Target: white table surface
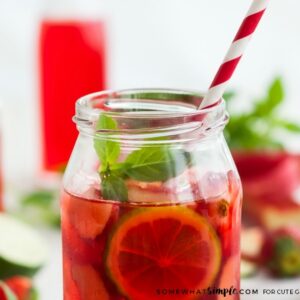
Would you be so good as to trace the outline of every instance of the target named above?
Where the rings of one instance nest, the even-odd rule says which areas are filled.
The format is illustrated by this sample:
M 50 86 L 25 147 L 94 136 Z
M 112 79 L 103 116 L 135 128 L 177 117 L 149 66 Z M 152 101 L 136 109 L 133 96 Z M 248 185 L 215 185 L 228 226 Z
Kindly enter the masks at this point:
M 49 246 L 49 261 L 36 277 L 36 285 L 40 293 L 40 300 L 62 300 L 62 290 L 61 249 L 60 232 L 58 231 L 43 230 L 41 232 Z M 300 300 L 300 294 L 288 295 L 263 295 L 263 290 L 266 289 L 272 290 L 273 289 L 276 291 L 280 289 L 284 290 L 288 289 L 294 291 L 298 288 L 300 291 L 300 278 L 284 280 L 276 280 L 269 278 L 262 274 L 260 274 L 255 277 L 242 280 L 242 289 L 259 289 L 259 295 L 245 295 L 241 297 L 241 300 L 262 300 L 266 299 L 271 300 L 275 299 L 282 300 Z

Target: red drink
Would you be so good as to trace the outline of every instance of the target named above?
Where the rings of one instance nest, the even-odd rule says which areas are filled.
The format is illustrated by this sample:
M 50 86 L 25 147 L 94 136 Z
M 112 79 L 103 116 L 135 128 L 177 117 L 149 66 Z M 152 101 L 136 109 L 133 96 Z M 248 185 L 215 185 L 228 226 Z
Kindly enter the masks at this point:
M 40 41 L 40 64 L 41 104 L 43 151 L 43 167 L 49 170 L 56 170 L 65 166 L 68 160 L 77 136 L 77 132 L 73 124 L 71 119 L 74 114 L 74 109 L 75 101 L 80 97 L 88 93 L 94 92 L 105 88 L 105 41 L 104 24 L 99 21 L 72 20 L 68 21 L 46 20 L 41 24 Z
M 197 299 L 224 299 L 218 291 L 232 288 L 239 289 L 239 270 L 240 266 L 239 243 L 240 220 L 239 216 L 240 206 L 239 185 L 232 172 L 228 172 L 228 191 L 219 198 L 205 199 L 200 198 L 188 203 L 171 203 L 174 196 L 173 192 L 163 185 L 134 182 L 127 183 L 131 203 L 102 200 L 99 189 L 91 189 L 84 195 L 78 196 L 65 192 L 62 203 L 62 221 L 64 257 L 64 300 L 88 300 L 98 299 L 105 300 L 128 299 L 137 300 L 174 299 L 178 300 Z M 239 294 L 230 295 L 230 299 L 239 299 Z M 192 184 L 201 187 L 201 182 Z M 164 199 L 166 203 L 158 205 Z M 151 200 L 149 204 L 144 203 Z
M 76 104 L 76 121 L 80 134 L 64 176 L 64 193 L 61 201 L 64 266 L 64 300 L 160 300 L 224 299 L 239 300 L 240 263 L 241 189 L 239 178 L 221 132 L 226 123 L 225 107 L 222 103 L 208 110 L 201 111 L 197 110 L 201 96 L 188 92 L 157 90 L 127 90 L 114 92 L 102 92 L 82 98 Z

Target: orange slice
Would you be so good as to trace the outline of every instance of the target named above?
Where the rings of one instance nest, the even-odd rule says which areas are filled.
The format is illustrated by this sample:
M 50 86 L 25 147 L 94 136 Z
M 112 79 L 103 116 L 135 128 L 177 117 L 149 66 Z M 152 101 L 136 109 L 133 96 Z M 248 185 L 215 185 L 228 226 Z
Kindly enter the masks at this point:
M 221 256 L 220 242 L 213 228 L 204 218 L 188 208 L 187 207 L 160 207 L 136 209 L 121 219 L 111 238 L 107 251 L 106 264 L 110 276 L 122 293 L 132 300 L 149 300 L 162 299 L 163 289 L 203 289 L 212 284 L 220 268 Z M 175 299 L 182 300 L 196 298 L 192 294 L 178 294 Z M 174 299 L 174 294 L 163 295 L 163 299 Z

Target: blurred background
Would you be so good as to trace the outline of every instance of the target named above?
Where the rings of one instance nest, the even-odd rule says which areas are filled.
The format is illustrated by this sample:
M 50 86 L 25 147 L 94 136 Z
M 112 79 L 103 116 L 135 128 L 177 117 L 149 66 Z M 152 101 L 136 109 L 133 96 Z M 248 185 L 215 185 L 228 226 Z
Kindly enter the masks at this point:
M 105 22 L 107 42 L 107 88 L 149 87 L 161 87 L 186 88 L 205 90 L 222 60 L 226 50 L 249 5 L 249 1 L 230 0 L 225 2 L 218 0 L 203 1 L 191 0 L 187 1 L 173 0 L 153 1 L 135 0 L 121 1 L 113 0 L 65 1 L 51 0 L 47 1 L 35 0 L 18 1 L 14 0 L 1 0 L 0 5 L 0 34 L 2 38 L 0 50 L 0 97 L 3 103 L 4 133 L 5 142 L 4 147 L 5 157 L 4 164 L 6 176 L 10 177 L 22 171 L 30 174 L 38 169 L 40 161 L 39 126 L 39 82 L 38 67 L 39 59 L 38 52 L 40 23 L 43 19 L 58 14 L 67 18 L 73 15 L 84 16 L 94 18 L 96 14 Z M 270 80 L 278 74 L 283 76 L 287 87 L 287 98 L 281 109 L 282 114 L 294 119 L 299 119 L 298 110 L 298 94 L 300 62 L 300 21 L 298 15 L 300 5 L 297 1 L 288 0 L 284 1 L 273 1 L 247 52 L 230 85 L 246 94 L 256 96 L 261 94 Z M 249 98 L 237 104 L 238 108 L 248 106 Z M 22 147 L 15 147 L 16 135 Z
M 0 0 L 0 82 L 1 164 L 6 194 L 5 200 L 7 207 L 15 207 L 15 197 L 19 197 L 25 203 L 32 203 L 40 197 L 47 199 L 57 194 L 60 177 L 58 173 L 64 168 L 76 136 L 75 127 L 71 121 L 75 100 L 84 94 L 107 88 L 112 89 L 143 87 L 161 87 L 206 90 L 224 55 L 249 5 L 249 1 L 230 0 L 226 1 L 216 0 L 203 1 L 195 0 L 156 0 L 152 1 L 140 0 L 22 0 Z M 250 114 L 249 119 L 272 115 L 272 120 L 266 125 L 270 127 L 281 127 L 285 129 L 278 132 L 281 146 L 277 147 L 271 138 L 269 144 L 263 145 L 259 143 L 263 137 L 255 137 L 250 146 L 238 139 L 247 131 L 237 134 L 230 127 L 227 135 L 237 159 L 241 159 L 243 174 L 247 177 L 247 161 L 238 155 L 246 150 L 280 150 L 280 157 L 276 156 L 266 162 L 265 157 L 253 158 L 263 164 L 280 166 L 283 160 L 286 166 L 286 152 L 289 159 L 297 159 L 300 152 L 300 119 L 299 104 L 300 66 L 300 2 L 294 0 L 273 1 L 231 82 L 230 111 L 237 121 L 242 114 Z M 36 279 L 42 300 L 61 299 L 61 280 L 57 273 L 60 269 L 60 256 L 55 254 L 49 264 Z M 59 231 L 52 232 L 45 228 L 44 234 L 48 240 L 53 253 L 59 253 Z M 300 199 L 293 199 L 292 210 L 299 209 L 292 223 L 300 227 Z M 298 191 L 300 167 L 294 173 L 286 170 L 282 173 L 292 177 L 295 182 L 292 192 Z M 41 217 L 49 223 L 57 225 L 57 214 L 46 215 Z M 258 226 L 269 229 L 278 229 L 259 218 Z M 299 279 L 294 279 L 288 282 L 279 283 L 294 288 Z M 259 281 L 250 281 L 246 284 L 256 287 Z M 275 283 L 268 278 L 265 283 L 272 287 Z M 268 109 L 262 110 L 263 105 L 256 105 L 259 99 Z M 51 203 L 51 209 L 57 212 L 57 204 Z M 250 186 L 245 191 L 253 191 L 251 179 Z M 255 123 L 256 131 L 264 130 Z M 49 279 L 53 288 L 48 292 Z

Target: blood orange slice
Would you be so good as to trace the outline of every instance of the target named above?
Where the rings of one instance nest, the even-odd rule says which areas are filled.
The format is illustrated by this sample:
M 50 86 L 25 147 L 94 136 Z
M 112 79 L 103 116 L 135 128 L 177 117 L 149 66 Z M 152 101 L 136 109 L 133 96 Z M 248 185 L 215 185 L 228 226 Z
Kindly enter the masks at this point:
M 199 290 L 207 287 L 212 284 L 219 270 L 221 258 L 221 250 L 219 240 L 213 228 L 204 218 L 187 207 L 157 207 L 136 209 L 121 219 L 112 236 L 107 251 L 106 264 L 109 274 L 122 293 L 132 300 L 148 300 L 161 299 L 163 293 L 163 299 L 172 299 L 183 300 L 195 298 L 195 294 L 190 293 L 184 294 L 182 290 Z M 165 295 L 166 290 L 176 290 L 180 291 L 174 298 L 174 294 Z

